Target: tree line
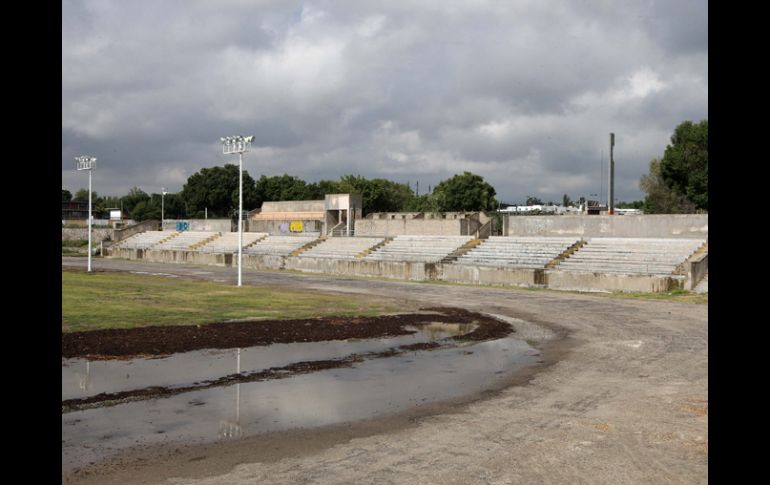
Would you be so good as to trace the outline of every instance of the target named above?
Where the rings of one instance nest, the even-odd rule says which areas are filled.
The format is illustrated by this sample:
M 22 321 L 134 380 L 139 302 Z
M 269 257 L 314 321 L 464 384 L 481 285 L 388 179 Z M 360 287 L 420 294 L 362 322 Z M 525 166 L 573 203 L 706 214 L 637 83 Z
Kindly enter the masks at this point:
M 260 207 L 265 201 L 312 200 L 322 200 L 326 194 L 341 193 L 362 193 L 364 214 L 375 212 L 405 212 L 492 211 L 498 208 L 495 189 L 480 176 L 469 172 L 458 174 L 441 182 L 428 194 L 417 195 L 407 183 L 399 183 L 380 178 L 370 179 L 357 175 L 346 175 L 337 180 L 325 180 L 309 183 L 297 177 L 286 174 L 272 177 L 262 175 L 256 180 L 244 169 L 243 174 L 243 203 L 244 211 Z M 190 176 L 179 193 L 167 193 L 163 199 L 163 212 L 166 219 L 197 218 L 237 218 L 239 195 L 239 170 L 237 165 L 227 164 L 223 166 L 204 168 Z M 149 194 L 135 186 L 123 197 L 101 196 L 92 190 L 92 203 L 95 218 L 107 217 L 107 209 L 114 208 L 122 209 L 123 217 L 138 221 L 161 218 L 161 193 Z M 79 189 L 74 196 L 67 190 L 62 189 L 62 202 L 88 202 L 88 189 Z

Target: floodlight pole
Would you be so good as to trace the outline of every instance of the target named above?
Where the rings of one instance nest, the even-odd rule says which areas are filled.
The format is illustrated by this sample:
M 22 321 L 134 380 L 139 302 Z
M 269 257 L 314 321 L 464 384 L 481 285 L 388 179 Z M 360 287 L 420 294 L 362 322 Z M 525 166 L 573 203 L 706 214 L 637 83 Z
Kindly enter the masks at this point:
M 77 162 L 77 171 L 86 170 L 89 172 L 89 187 L 88 210 L 88 256 L 87 271 L 91 273 L 92 269 L 91 265 L 92 251 L 92 198 L 91 194 L 92 190 L 92 177 L 91 173 L 97 159 L 94 157 L 84 156 L 80 156 L 75 158 Z
M 243 152 L 239 152 L 239 217 L 238 224 L 239 234 L 238 257 L 238 287 L 242 286 L 242 257 L 243 235 L 242 198 L 243 172 L 242 157 Z M 240 352 L 239 357 L 240 359 Z
M 247 151 L 254 137 L 253 136 L 245 137 L 239 135 L 229 137 L 221 138 L 223 145 L 223 154 L 239 153 L 239 202 L 238 225 L 239 238 L 238 253 L 238 281 L 237 286 L 242 286 L 242 258 L 243 236 L 242 198 L 243 172 L 242 154 Z
M 161 231 L 164 230 L 164 197 L 166 193 L 166 191 L 165 187 L 162 187 L 162 218 Z
M 92 249 L 92 199 L 91 195 L 92 189 L 92 174 L 91 170 L 88 170 L 89 176 L 89 188 L 88 211 L 88 264 L 87 271 L 90 272 L 92 271 L 91 265 Z

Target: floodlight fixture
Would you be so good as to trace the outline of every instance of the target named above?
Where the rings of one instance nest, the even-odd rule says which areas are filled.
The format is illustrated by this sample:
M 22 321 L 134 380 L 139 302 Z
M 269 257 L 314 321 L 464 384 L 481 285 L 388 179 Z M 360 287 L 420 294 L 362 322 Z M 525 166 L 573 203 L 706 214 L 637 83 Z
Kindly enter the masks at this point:
M 240 154 L 249 151 L 249 148 L 255 136 L 244 137 L 240 135 L 221 138 L 220 139 L 223 145 L 223 154 L 233 154 L 238 153 Z
M 76 168 L 78 171 L 87 170 L 89 174 L 89 188 L 88 211 L 88 256 L 87 271 L 91 273 L 92 241 L 92 199 L 91 194 L 92 190 L 92 171 L 96 164 L 97 158 L 89 156 L 80 156 L 75 158 L 76 164 Z

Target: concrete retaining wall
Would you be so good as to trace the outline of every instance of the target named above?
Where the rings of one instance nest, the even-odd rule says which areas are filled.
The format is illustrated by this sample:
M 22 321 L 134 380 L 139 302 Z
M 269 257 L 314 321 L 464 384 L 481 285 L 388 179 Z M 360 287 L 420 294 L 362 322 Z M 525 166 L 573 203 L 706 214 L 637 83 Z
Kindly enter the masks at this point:
M 605 216 L 583 215 L 571 216 L 567 215 L 541 216 L 504 216 L 504 236 L 558 236 L 591 237 L 684 238 L 708 239 L 708 214 L 685 214 L 683 215 L 643 215 Z
M 184 264 L 197 264 L 229 267 L 233 265 L 234 255 L 227 253 L 205 253 L 193 251 L 171 250 L 149 250 L 122 248 L 111 248 L 104 251 L 112 257 L 135 260 L 140 259 L 153 262 Z
M 381 277 L 415 281 L 421 281 L 435 279 L 437 264 L 413 262 L 379 261 L 347 260 L 339 260 L 330 258 L 288 257 L 284 268 L 305 272 L 363 276 Z
M 121 241 L 135 234 L 147 231 L 156 231 L 160 226 L 160 221 L 156 220 L 149 220 L 123 228 L 114 230 L 113 241 L 116 242 Z
M 87 228 L 62 228 L 62 241 L 88 240 L 88 229 Z M 112 238 L 114 229 L 92 229 L 92 244 L 99 244 L 102 240 Z
M 625 274 L 577 272 L 553 270 L 545 270 L 545 284 L 548 288 L 581 291 L 607 291 L 630 292 L 666 292 L 683 288 L 685 280 L 683 277 L 678 278 L 667 276 L 639 275 Z
M 527 287 L 538 286 L 543 286 L 544 282 L 544 270 L 540 269 L 506 268 L 500 268 L 480 266 L 445 264 L 440 267 L 438 279 L 444 281 L 501 286 L 523 286 Z
M 708 273 L 708 252 L 699 257 L 687 263 L 688 268 L 687 273 L 687 278 L 685 288 L 692 291 L 698 284 Z

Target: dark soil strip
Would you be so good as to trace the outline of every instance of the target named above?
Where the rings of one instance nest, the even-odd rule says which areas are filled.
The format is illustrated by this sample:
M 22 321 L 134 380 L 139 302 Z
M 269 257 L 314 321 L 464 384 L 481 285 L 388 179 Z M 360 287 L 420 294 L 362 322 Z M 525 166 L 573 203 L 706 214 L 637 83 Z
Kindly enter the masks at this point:
M 454 308 L 423 308 L 438 314 L 410 314 L 348 318 L 330 317 L 294 320 L 270 320 L 243 322 L 230 322 L 201 325 L 173 326 L 154 326 L 130 329 L 115 329 L 62 333 L 62 358 L 81 357 L 96 360 L 128 358 L 139 356 L 163 356 L 175 353 L 204 349 L 218 349 L 241 348 L 279 343 L 312 342 L 335 340 L 380 338 L 411 334 L 404 326 L 421 326 L 432 322 L 453 323 L 475 323 L 479 326 L 472 332 L 452 338 L 456 340 L 487 340 L 502 337 L 512 332 L 510 325 L 488 316 Z

